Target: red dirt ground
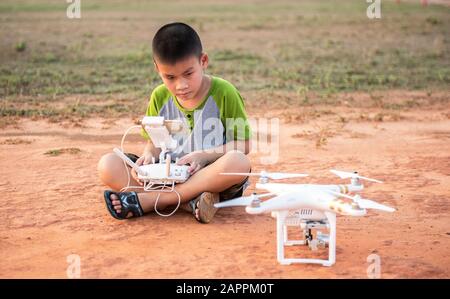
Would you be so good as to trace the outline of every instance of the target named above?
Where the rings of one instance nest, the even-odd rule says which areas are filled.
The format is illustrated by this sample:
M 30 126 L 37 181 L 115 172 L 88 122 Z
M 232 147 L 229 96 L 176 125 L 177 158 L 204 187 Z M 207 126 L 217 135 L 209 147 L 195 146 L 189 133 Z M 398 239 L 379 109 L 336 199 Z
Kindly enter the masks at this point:
M 381 278 L 450 277 L 450 202 L 450 107 L 443 105 L 426 108 L 412 108 L 404 112 L 388 112 L 373 108 L 351 108 L 344 105 L 336 108 L 322 107 L 270 111 L 270 115 L 281 117 L 278 165 L 262 165 L 260 158 L 268 153 L 255 152 L 250 154 L 253 170 L 271 170 L 309 173 L 311 177 L 291 182 L 340 183 L 339 179 L 329 173 L 328 169 L 359 170 L 361 174 L 383 180 L 384 184 L 366 184 L 365 196 L 397 208 L 394 214 L 373 211 L 361 218 L 338 216 L 337 239 L 337 263 L 330 268 L 314 265 L 279 265 L 276 260 L 275 221 L 269 215 L 251 216 L 239 207 L 220 210 L 211 224 L 199 225 L 190 214 L 182 211 L 166 219 L 153 214 L 127 221 L 117 221 L 110 216 L 105 207 L 102 196 L 104 188 L 97 178 L 96 165 L 100 156 L 119 144 L 121 136 L 132 121 L 128 119 L 89 119 L 77 125 L 70 122 L 58 123 L 20 119 L 17 125 L 3 129 L 0 135 L 0 191 L 4 199 L 0 208 L 3 219 L 0 225 L 0 278 L 66 278 L 67 258 L 71 253 L 81 256 L 81 278 L 355 278 L 367 278 L 368 256 L 374 252 L 381 257 Z M 136 133 L 130 137 L 127 150 L 139 153 L 144 143 Z M 56 156 L 44 155 L 47 151 L 62 148 L 79 148 L 80 152 L 64 153 Z M 288 254 L 312 255 L 305 247 L 289 248 Z M 249 107 L 250 116 L 269 116 L 261 108 Z M 251 193 L 256 180 L 252 179 L 252 185 L 245 193 Z

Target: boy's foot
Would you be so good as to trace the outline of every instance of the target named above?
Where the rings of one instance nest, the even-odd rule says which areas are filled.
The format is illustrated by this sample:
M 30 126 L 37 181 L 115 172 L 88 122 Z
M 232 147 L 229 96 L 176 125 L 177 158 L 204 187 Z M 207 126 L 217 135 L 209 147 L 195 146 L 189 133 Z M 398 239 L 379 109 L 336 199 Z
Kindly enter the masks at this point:
M 191 208 L 193 214 L 197 221 L 201 223 L 209 223 L 213 218 L 218 209 L 213 205 L 219 202 L 219 194 L 210 192 L 204 192 L 196 198 L 190 201 L 189 205 Z
M 137 193 L 135 192 L 124 192 L 118 193 L 108 190 L 107 189 L 104 193 L 105 202 L 110 213 L 113 217 L 120 220 L 133 217 L 141 217 L 144 213 L 142 208 L 140 205 Z

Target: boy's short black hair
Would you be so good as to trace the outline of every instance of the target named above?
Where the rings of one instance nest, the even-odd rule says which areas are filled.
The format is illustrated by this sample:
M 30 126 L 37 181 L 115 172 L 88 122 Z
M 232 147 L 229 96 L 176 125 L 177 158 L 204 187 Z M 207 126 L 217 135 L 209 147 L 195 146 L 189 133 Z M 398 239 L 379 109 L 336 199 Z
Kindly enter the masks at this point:
M 192 55 L 200 58 L 202 51 L 202 46 L 200 38 L 194 29 L 188 25 L 180 22 L 176 22 L 174 23 L 166 24 L 158 30 L 153 39 L 152 45 L 153 55 L 159 61 L 166 64 L 174 64 L 179 61 Z

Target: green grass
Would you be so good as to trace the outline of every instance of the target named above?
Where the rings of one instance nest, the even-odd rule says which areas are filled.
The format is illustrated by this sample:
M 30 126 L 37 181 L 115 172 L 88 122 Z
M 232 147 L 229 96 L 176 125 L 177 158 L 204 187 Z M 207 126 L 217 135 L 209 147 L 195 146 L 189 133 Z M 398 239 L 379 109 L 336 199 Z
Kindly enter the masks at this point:
M 210 55 L 209 73 L 228 79 L 244 92 L 256 92 L 267 95 L 278 91 L 291 93 L 299 104 L 310 104 L 309 93 L 317 93 L 327 98 L 331 93 L 396 89 L 419 90 L 447 90 L 450 82 L 450 7 L 431 5 L 424 9 L 417 1 L 398 4 L 383 0 L 381 20 L 368 20 L 365 1 L 347 0 L 257 2 L 253 1 L 236 2 L 224 1 L 124 1 L 82 1 L 82 19 L 70 20 L 65 17 L 66 2 L 62 1 L 17 1 L 5 0 L 0 5 L 0 116 L 33 116 L 52 117 L 60 115 L 86 116 L 102 113 L 138 113 L 144 109 L 151 90 L 161 82 L 153 68 L 150 46 L 152 36 L 158 27 L 167 22 L 178 20 L 188 22 L 198 30 L 206 50 Z M 118 104 L 108 100 L 122 98 Z

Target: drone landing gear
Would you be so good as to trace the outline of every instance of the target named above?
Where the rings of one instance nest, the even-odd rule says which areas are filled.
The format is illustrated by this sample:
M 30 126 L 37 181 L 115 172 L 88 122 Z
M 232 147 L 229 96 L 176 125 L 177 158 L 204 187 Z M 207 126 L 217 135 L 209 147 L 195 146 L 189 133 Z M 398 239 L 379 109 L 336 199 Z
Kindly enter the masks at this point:
M 332 266 L 335 262 L 336 238 L 336 214 L 328 212 L 325 212 L 326 219 L 318 221 L 316 220 L 309 220 L 302 215 L 288 216 L 288 211 L 276 212 L 277 224 L 277 258 L 280 264 L 287 265 L 294 263 L 306 263 L 321 264 L 324 266 Z M 292 246 L 294 245 L 308 245 L 311 250 L 316 250 L 321 247 L 324 248 L 328 245 L 329 250 L 328 259 L 290 258 L 285 258 L 284 253 L 284 246 Z M 303 229 L 304 240 L 288 240 L 287 226 L 295 226 Z M 312 229 L 329 229 L 329 235 L 323 234 L 318 230 L 315 239 L 312 234 Z

